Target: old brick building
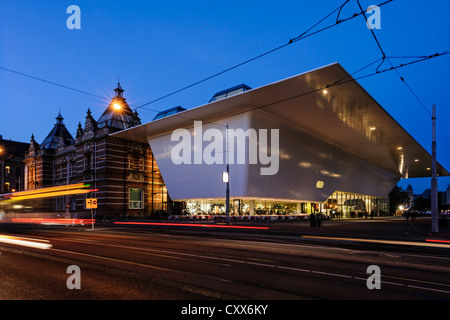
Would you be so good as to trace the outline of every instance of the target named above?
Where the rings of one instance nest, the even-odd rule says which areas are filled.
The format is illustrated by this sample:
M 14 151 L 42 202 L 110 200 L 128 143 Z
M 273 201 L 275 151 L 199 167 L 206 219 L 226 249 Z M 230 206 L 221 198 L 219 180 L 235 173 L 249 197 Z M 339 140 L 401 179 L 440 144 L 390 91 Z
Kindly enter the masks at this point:
M 154 159 L 148 143 L 137 143 L 111 137 L 110 134 L 141 124 L 138 114 L 132 111 L 123 96 L 124 91 L 119 84 L 115 90 L 115 95 L 107 108 L 96 122 L 88 108 L 83 126 L 80 121 L 74 139 L 65 126 L 61 114 L 57 115 L 55 125 L 42 143 L 38 144 L 32 135 L 30 146 L 25 158 L 25 179 L 26 189 L 33 189 L 77 183 L 85 183 L 90 185 L 92 189 L 98 190 L 87 195 L 73 195 L 54 198 L 47 201 L 44 205 L 48 211 L 65 211 L 68 206 L 71 215 L 88 213 L 85 207 L 85 201 L 86 197 L 98 198 L 98 208 L 95 213 L 97 217 L 128 217 L 145 217 L 168 212 L 174 210 L 172 202 L 168 198 L 167 191 L 158 168 Z
M 24 190 L 24 165 L 23 160 L 28 146 L 26 143 L 10 140 L 5 140 L 0 134 L 0 194 Z

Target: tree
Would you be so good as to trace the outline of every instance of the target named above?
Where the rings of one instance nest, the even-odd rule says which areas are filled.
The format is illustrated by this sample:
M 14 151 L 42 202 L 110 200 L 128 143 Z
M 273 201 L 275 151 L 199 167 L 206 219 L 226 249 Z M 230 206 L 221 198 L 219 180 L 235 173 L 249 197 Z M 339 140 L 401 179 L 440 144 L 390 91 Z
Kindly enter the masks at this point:
M 420 212 L 423 211 L 427 211 L 431 210 L 431 198 L 419 197 L 414 200 L 414 204 L 413 209 L 414 209 Z

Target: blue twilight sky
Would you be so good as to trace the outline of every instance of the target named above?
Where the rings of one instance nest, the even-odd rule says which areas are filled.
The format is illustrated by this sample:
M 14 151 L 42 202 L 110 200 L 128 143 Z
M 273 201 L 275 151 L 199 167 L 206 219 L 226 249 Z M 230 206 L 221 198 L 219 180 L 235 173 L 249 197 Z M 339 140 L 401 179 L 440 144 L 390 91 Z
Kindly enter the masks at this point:
M 124 95 L 131 106 L 139 106 L 274 48 L 299 35 L 345 1 L 317 1 L 263 1 L 194 1 L 84 1 L 80 0 L 18 1 L 0 0 L 0 66 L 107 98 L 113 96 L 118 77 L 125 91 Z M 157 111 L 180 105 L 188 109 L 207 103 L 215 92 L 243 83 L 255 88 L 338 61 L 350 74 L 382 56 L 362 16 L 354 19 L 286 47 L 271 54 L 194 87 L 140 109 L 139 113 L 143 123 L 151 121 Z M 48 84 L 0 69 L 0 134 L 6 139 L 28 142 L 32 133 L 40 144 L 52 127 L 59 110 L 70 132 L 75 134 L 78 122 L 84 123 L 86 112 L 89 107 L 97 120 L 109 103 L 102 99 Z M 381 7 L 381 29 L 374 31 L 388 56 L 426 55 L 450 50 L 448 27 L 450 1 L 442 0 L 396 0 Z M 450 171 L 449 129 L 450 109 L 449 80 L 450 54 L 399 69 L 402 76 L 430 111 L 433 103 L 437 105 L 437 160 Z M 426 150 L 431 151 L 431 117 L 393 71 L 358 81 Z M 71 4 L 81 8 L 81 30 L 68 30 L 66 22 L 70 15 L 66 11 Z M 400 186 L 413 185 L 415 193 L 420 193 L 430 185 L 430 179 L 409 179 L 398 182 Z M 350 0 L 343 8 L 340 15 L 343 19 L 359 12 L 357 0 Z M 380 3 L 385 0 L 359 0 L 363 8 Z M 438 178 L 439 190 L 446 189 L 450 178 Z M 324 27 L 337 21 L 335 13 L 317 28 Z M 394 65 L 411 61 L 407 59 L 392 59 Z M 375 72 L 376 65 L 360 74 Z M 386 62 L 381 69 L 390 65 Z

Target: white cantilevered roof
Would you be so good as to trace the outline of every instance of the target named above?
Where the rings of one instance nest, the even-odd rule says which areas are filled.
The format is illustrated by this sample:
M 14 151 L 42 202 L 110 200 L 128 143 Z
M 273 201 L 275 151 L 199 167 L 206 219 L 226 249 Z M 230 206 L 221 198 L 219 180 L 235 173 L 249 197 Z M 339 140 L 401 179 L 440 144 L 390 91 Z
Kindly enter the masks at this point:
M 113 137 L 148 143 L 149 139 L 167 134 L 176 129 L 192 127 L 194 121 L 212 122 L 252 110 L 260 110 L 279 120 L 294 129 L 304 131 L 318 138 L 354 154 L 372 164 L 391 171 L 396 167 L 401 175 L 407 178 L 431 176 L 431 155 L 382 108 L 350 75 L 340 64 L 336 63 L 257 88 L 220 100 L 187 110 L 173 115 L 112 134 Z M 449 175 L 446 169 L 437 163 L 437 174 L 441 176 Z

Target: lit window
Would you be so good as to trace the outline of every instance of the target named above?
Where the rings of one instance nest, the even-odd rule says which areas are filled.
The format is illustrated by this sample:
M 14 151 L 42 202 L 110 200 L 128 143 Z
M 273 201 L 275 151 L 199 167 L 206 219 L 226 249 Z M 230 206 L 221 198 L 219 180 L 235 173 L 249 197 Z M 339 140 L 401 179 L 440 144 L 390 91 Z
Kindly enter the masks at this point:
M 129 208 L 132 209 L 142 209 L 143 207 L 143 189 L 141 188 L 129 188 Z

